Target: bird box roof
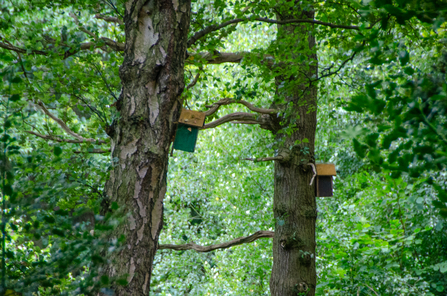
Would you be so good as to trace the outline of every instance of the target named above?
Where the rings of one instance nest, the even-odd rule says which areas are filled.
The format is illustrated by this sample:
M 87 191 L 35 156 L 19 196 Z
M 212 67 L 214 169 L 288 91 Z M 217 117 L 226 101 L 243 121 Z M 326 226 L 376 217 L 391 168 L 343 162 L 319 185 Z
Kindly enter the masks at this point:
M 203 126 L 205 118 L 205 113 L 197 111 L 194 111 L 183 108 L 181 112 L 180 117 L 178 122 L 183 124 L 192 126 L 201 127 Z
M 322 176 L 336 176 L 336 172 L 335 165 L 333 164 L 316 164 L 316 167 L 317 175 Z

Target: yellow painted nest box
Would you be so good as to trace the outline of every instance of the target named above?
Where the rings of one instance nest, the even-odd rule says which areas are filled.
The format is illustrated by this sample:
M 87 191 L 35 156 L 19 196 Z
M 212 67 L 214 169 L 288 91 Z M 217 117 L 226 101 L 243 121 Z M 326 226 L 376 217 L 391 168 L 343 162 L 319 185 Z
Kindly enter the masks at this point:
M 332 197 L 333 195 L 333 176 L 336 176 L 336 172 L 335 165 L 333 164 L 316 164 L 316 186 L 315 184 L 316 197 Z

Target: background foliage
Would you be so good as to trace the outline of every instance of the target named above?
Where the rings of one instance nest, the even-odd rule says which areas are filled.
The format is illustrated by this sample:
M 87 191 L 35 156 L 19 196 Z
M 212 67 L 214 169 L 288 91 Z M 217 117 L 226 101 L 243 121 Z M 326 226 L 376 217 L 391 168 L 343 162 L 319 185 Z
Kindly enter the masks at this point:
M 313 2 L 318 21 L 357 23 L 361 30 L 337 30 L 316 26 L 320 70 L 318 123 L 317 134 L 317 162 L 335 162 L 337 169 L 334 198 L 318 198 L 317 246 L 318 295 L 445 295 L 447 284 L 446 106 L 447 102 L 444 4 L 436 1 Z M 96 13 L 119 16 L 122 6 L 118 1 L 77 1 L 75 5 L 67 1 L 15 1 L 1 1 L 0 39 L 23 45 L 28 51 L 20 54 L 0 48 L 0 80 L 2 227 L 4 252 L 3 287 L 19 292 L 43 295 L 92 293 L 99 289 L 106 293 L 110 278 L 94 278 L 106 252 L 115 251 L 119 241 L 106 240 L 107 230 L 120 221 L 117 217 L 103 217 L 99 211 L 103 187 L 109 167 L 115 162 L 105 153 L 90 153 L 106 147 L 98 142 L 107 140 L 105 129 L 116 115 L 112 105 L 120 91 L 118 68 L 122 61 L 122 54 L 92 48 L 101 46 L 100 41 L 82 31 L 81 26 L 96 35 L 124 42 L 123 25 L 92 18 Z M 191 242 L 204 245 L 222 242 L 260 230 L 273 230 L 272 200 L 273 190 L 273 164 L 244 161 L 246 157 L 261 157 L 274 154 L 274 142 L 265 131 L 250 126 L 228 125 L 200 132 L 195 154 L 176 151 L 170 160 L 169 187 L 165 203 L 164 227 L 160 243 L 181 244 Z M 248 100 L 255 105 L 267 107 L 275 95 L 275 85 L 254 54 L 260 52 L 280 56 L 286 49 L 276 39 L 276 25 L 254 22 L 230 27 L 212 34 L 195 45 L 193 51 L 252 52 L 238 65 L 212 66 L 190 59 L 184 80 L 191 82 L 200 71 L 198 83 L 184 94 L 187 108 L 205 111 L 206 106 L 224 97 Z M 271 264 L 271 240 L 266 239 L 233 248 L 206 253 L 158 251 L 152 284 L 154 295 L 268 295 Z M 244 15 L 245 1 L 201 1 L 193 2 L 192 33 L 206 26 Z M 96 142 L 68 143 L 59 140 L 70 138 L 54 121 L 39 110 L 40 101 L 75 132 Z M 259 0 L 252 8 L 253 15 L 274 18 L 273 3 Z M 84 42 L 98 42 L 88 51 L 80 51 L 64 59 L 60 56 L 68 51 L 76 52 Z M 241 109 L 228 105 L 215 115 L 219 116 Z M 42 139 L 25 131 L 32 131 L 50 137 Z M 38 50 L 46 50 L 47 56 L 31 55 Z M 81 27 L 75 23 L 70 13 L 80 20 Z

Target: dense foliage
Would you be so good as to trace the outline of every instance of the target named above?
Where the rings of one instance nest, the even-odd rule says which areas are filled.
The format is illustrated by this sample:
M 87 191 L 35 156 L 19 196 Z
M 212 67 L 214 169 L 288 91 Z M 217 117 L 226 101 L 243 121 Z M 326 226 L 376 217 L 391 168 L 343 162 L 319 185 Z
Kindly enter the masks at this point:
M 435 1 L 378 1 L 308 2 L 317 7 L 316 19 L 326 22 L 342 19 L 346 23 L 359 23 L 359 30 L 337 30 L 316 26 L 313 33 L 317 36 L 320 78 L 310 78 L 319 88 L 316 161 L 336 163 L 338 174 L 334 182 L 334 198 L 318 198 L 317 247 L 318 295 L 445 295 L 447 290 L 447 154 L 447 99 L 444 5 Z M 106 47 L 108 41 L 97 36 L 124 42 L 123 23 L 106 22 L 106 16 L 120 17 L 124 11 L 122 1 L 1 1 L 0 42 L 5 45 L 0 51 L 0 94 L 2 245 L 2 291 L 41 295 L 111 293 L 107 288 L 113 279 L 124 285 L 125 279 L 98 278 L 99 271 L 108 253 L 118 251 L 121 238 L 110 240 L 106 233 L 125 217 L 114 204 L 115 216 L 102 214 L 103 191 L 110 167 L 117 161 L 109 158 L 107 128 L 117 116 L 113 105 L 120 92 L 118 69 L 123 55 Z M 170 161 L 161 244 L 214 244 L 263 230 L 274 230 L 272 207 L 273 183 L 273 163 L 243 160 L 274 154 L 277 142 L 268 133 L 250 126 L 225 125 L 217 129 L 201 131 L 195 154 L 176 151 Z M 261 53 L 288 63 L 286 42 L 276 39 L 276 24 L 243 23 L 211 33 L 199 41 L 190 53 L 185 79 L 192 86 L 183 94 L 188 108 L 200 110 L 224 97 L 248 100 L 254 105 L 266 107 L 276 95 L 273 78 L 281 72 L 281 68 L 268 72 Z M 270 239 L 262 239 L 252 243 L 208 253 L 162 250 L 158 252 L 151 286 L 154 295 L 268 295 L 272 260 Z M 204 27 L 246 15 L 246 1 L 194 1 L 191 35 Z M 194 53 L 228 51 L 239 52 L 251 50 L 239 64 L 209 65 Z M 260 0 L 250 10 L 252 16 L 275 18 L 274 4 Z M 241 109 L 232 105 L 222 109 L 207 121 Z M 23 53 L 4 48 L 13 44 L 25 49 Z M 77 136 L 71 134 L 49 114 L 53 114 Z

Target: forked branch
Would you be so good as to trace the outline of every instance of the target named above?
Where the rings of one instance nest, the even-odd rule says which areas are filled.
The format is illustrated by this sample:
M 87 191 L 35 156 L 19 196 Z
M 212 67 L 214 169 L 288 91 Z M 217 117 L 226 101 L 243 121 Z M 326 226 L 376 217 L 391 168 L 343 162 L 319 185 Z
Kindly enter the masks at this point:
M 182 245 L 162 244 L 158 246 L 158 249 L 165 249 L 181 251 L 182 250 L 194 250 L 198 252 L 209 252 L 213 251 L 217 249 L 224 249 L 243 244 L 250 243 L 257 240 L 261 238 L 274 238 L 274 231 L 259 231 L 247 237 L 240 237 L 230 241 L 219 244 L 204 246 L 198 245 L 194 243 L 190 243 Z

